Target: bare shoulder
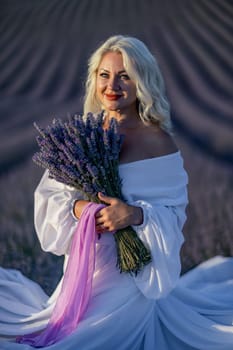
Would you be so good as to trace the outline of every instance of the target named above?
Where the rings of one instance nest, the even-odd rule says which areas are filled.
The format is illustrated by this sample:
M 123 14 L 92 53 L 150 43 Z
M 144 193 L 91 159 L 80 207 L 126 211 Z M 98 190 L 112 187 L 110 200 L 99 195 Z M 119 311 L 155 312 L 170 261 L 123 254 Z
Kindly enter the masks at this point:
M 158 157 L 174 153 L 178 151 L 178 149 L 172 136 L 166 132 L 159 128 L 155 126 L 147 126 L 143 125 L 135 130 L 129 131 L 125 133 L 125 137 L 120 156 L 120 162 L 125 163 L 145 159 Z
M 168 133 L 160 128 L 154 127 L 148 127 L 144 129 L 144 136 L 143 138 L 145 143 L 145 147 L 153 153 L 152 156 L 156 157 L 157 156 L 161 156 L 177 152 L 178 148 L 175 142 L 173 137 Z

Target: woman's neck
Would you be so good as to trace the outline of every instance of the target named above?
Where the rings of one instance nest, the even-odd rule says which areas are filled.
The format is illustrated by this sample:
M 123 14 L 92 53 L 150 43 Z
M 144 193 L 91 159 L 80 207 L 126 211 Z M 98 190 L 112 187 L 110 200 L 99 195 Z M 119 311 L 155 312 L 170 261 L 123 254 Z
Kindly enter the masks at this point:
M 139 115 L 138 115 L 137 111 L 129 115 L 128 113 L 121 113 L 116 111 L 112 111 L 108 113 L 107 113 L 105 117 L 105 125 L 107 126 L 111 118 L 115 118 L 118 121 L 120 128 L 125 129 L 133 129 L 138 127 L 142 122 Z

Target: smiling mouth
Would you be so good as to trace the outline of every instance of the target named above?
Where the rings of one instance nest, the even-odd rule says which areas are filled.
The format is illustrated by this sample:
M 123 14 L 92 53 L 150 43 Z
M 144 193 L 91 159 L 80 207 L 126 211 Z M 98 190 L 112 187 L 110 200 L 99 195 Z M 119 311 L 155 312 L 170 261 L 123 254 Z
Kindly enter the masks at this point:
M 109 100 L 114 100 L 112 101 L 120 99 L 122 96 L 123 95 L 111 94 L 105 94 L 106 98 Z

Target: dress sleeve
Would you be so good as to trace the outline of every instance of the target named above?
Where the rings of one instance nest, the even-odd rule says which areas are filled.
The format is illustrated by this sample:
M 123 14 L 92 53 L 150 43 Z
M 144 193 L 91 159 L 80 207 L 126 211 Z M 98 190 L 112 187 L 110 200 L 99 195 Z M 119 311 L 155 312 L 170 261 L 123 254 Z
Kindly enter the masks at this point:
M 133 226 L 138 235 L 144 243 L 150 250 L 152 257 L 152 262 L 146 266 L 144 268 L 134 279 L 137 286 L 146 297 L 150 299 L 157 299 L 165 297 L 175 286 L 179 278 L 181 270 L 180 253 L 180 249 L 184 240 L 182 232 L 183 225 L 186 219 L 185 210 L 186 205 L 173 206 L 153 205 L 139 200 L 136 204 L 142 207 L 144 215 L 144 222 L 139 226 Z
M 53 179 L 49 178 L 48 171 L 46 170 L 38 186 L 35 191 L 34 198 L 34 215 L 35 227 L 41 246 L 44 251 L 48 251 L 58 255 L 68 254 L 71 238 L 78 223 L 73 214 L 73 208 L 74 200 L 82 198 L 81 194 L 75 189 L 69 186 L 63 184 Z

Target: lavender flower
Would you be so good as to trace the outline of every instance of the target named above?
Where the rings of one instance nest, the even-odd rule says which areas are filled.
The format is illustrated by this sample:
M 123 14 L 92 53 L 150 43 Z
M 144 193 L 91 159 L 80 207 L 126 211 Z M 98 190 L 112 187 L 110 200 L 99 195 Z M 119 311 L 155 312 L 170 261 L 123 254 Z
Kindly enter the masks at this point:
M 123 199 L 121 191 L 121 180 L 118 171 L 120 149 L 123 141 L 123 136 L 118 133 L 118 125 L 116 120 L 112 117 L 108 130 L 103 130 L 103 113 L 96 115 L 89 113 L 85 116 L 75 115 L 69 116 L 67 121 L 64 122 L 59 119 L 54 119 L 51 125 L 44 129 L 34 124 L 39 133 L 37 140 L 40 150 L 33 156 L 33 160 L 39 165 L 49 170 L 49 176 L 54 179 L 65 184 L 73 187 L 82 192 L 92 201 L 99 202 L 98 196 L 98 192 L 102 192 L 107 195 Z M 131 226 L 125 229 L 119 230 L 114 235 L 116 243 L 117 253 L 117 265 L 121 271 L 138 274 L 136 273 L 152 260 L 150 254 Z

